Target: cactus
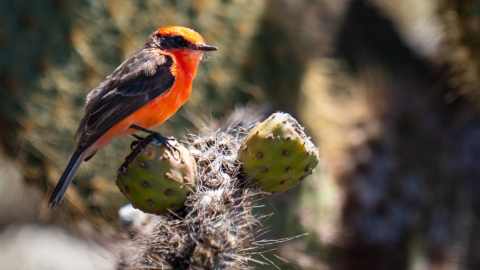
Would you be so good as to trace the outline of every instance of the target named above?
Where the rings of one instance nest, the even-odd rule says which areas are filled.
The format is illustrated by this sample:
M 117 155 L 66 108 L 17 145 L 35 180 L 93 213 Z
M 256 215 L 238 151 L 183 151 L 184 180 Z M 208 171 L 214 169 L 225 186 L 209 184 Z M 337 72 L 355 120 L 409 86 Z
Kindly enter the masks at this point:
M 243 189 L 243 182 L 238 177 L 240 166 L 236 159 L 238 149 L 241 144 L 241 134 L 246 134 L 244 127 L 237 126 L 224 131 L 218 130 L 214 132 L 196 136 L 192 134 L 189 149 L 196 161 L 198 173 L 196 187 L 192 193 L 187 197 L 184 210 L 178 212 L 174 215 L 148 217 L 127 207 L 119 212 L 124 225 L 132 233 L 133 239 L 128 238 L 119 245 L 121 251 L 118 269 L 253 269 L 248 262 L 259 260 L 251 258 L 257 252 L 264 252 L 265 243 L 254 243 L 263 232 L 259 227 L 265 217 L 254 213 L 253 206 L 255 191 L 250 189 Z M 271 243 L 277 242 L 273 239 Z
M 261 228 L 266 217 L 254 212 L 253 208 L 261 207 L 255 204 L 257 188 L 249 188 L 247 179 L 242 176 L 241 168 L 242 164 L 237 160 L 243 139 L 251 128 L 248 122 L 233 122 L 225 131 L 212 127 L 215 131 L 196 135 L 190 134 L 189 150 L 196 162 L 198 175 L 195 188 L 184 202 L 185 209 L 172 215 L 164 216 L 155 216 L 143 215 L 127 206 L 119 212 L 123 225 L 132 233 L 133 239 L 124 239 L 127 244 L 120 243 L 120 258 L 118 269 L 254 269 L 249 263 L 253 261 L 265 264 L 251 256 L 264 253 L 267 245 L 294 239 L 296 237 L 279 240 L 257 240 L 264 232 Z M 276 114 L 269 120 L 252 131 L 254 135 L 258 129 L 267 136 L 271 133 L 282 138 L 290 136 L 290 142 L 281 144 L 287 148 L 277 149 L 268 147 L 269 155 L 273 156 L 279 151 L 289 151 L 293 154 L 286 157 L 292 169 L 288 173 L 302 177 L 310 173 L 317 161 L 317 152 L 312 143 L 308 140 L 296 121 L 287 114 Z M 125 166 L 130 170 L 133 158 L 138 159 L 134 153 L 132 158 L 127 157 Z M 251 141 L 256 139 L 261 143 L 256 147 L 260 148 L 266 144 L 253 135 L 249 135 Z M 144 147 L 139 145 L 134 152 L 140 152 Z M 281 128 L 270 128 L 273 120 L 274 127 L 280 124 Z M 144 140 L 139 144 L 149 144 Z M 309 164 L 308 173 L 304 170 Z M 296 171 L 301 164 L 300 172 Z
M 168 149 L 165 145 L 156 143 L 150 135 L 142 141 L 126 159 L 124 164 L 119 168 L 117 179 L 117 185 L 121 192 L 132 202 L 133 206 L 147 213 L 158 214 L 164 214 L 170 211 L 177 211 L 183 208 L 184 203 L 189 192 L 196 183 L 196 165 L 188 150 L 175 140 L 171 141 L 171 145 L 179 150 L 177 151 Z
M 295 186 L 311 174 L 318 163 L 318 151 L 295 119 L 288 114 L 282 113 L 275 113 L 262 123 L 253 128 L 244 140 L 238 153 L 237 157 L 243 164 L 243 172 L 253 180 L 249 182 L 251 187 L 258 188 L 264 193 L 269 194 L 277 194 L 286 192 Z

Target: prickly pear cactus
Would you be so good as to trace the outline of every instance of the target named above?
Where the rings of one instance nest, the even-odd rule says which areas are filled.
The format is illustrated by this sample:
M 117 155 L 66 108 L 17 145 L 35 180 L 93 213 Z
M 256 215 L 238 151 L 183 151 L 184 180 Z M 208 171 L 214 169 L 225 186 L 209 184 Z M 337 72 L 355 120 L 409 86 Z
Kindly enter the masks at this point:
M 238 153 L 237 157 L 243 164 L 243 171 L 246 176 L 251 179 L 250 186 L 258 188 L 263 192 L 267 194 L 277 194 L 286 192 L 298 184 L 307 177 L 311 173 L 318 163 L 318 151 L 306 135 L 301 127 L 295 119 L 288 114 L 284 113 L 275 113 L 262 123 L 253 128 L 243 142 Z
M 133 206 L 147 213 L 158 214 L 163 214 L 180 210 L 183 206 L 188 193 L 194 188 L 196 181 L 196 165 L 188 150 L 176 141 L 170 141 L 170 144 L 179 151 L 170 151 L 165 145 L 156 143 L 152 137 L 148 137 L 142 141 L 126 159 L 124 164 L 120 167 L 117 177 L 117 185 L 121 192 L 132 202 Z

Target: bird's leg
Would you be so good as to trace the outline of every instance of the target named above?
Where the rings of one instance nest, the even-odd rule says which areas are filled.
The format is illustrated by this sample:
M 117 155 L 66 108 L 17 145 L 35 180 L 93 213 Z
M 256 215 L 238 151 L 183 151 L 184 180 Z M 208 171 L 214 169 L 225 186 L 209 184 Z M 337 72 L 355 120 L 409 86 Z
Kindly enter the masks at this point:
M 131 136 L 132 136 L 138 140 L 142 140 L 145 138 L 140 136 L 139 136 L 135 134 L 131 134 Z
M 150 134 L 154 136 L 157 141 L 164 144 L 167 148 L 173 155 L 173 151 L 175 151 L 179 153 L 180 155 L 180 151 L 169 143 L 168 141 L 170 140 L 174 140 L 176 139 L 172 136 L 168 136 L 170 137 L 168 138 L 160 133 L 150 130 L 134 125 L 131 125 L 130 128 L 136 129 Z

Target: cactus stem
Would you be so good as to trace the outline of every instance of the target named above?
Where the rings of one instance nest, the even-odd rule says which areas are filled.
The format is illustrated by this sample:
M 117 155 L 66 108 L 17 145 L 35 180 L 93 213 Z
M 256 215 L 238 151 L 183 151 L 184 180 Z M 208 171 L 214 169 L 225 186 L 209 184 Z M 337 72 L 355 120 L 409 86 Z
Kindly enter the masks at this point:
M 126 194 L 130 194 L 130 191 L 128 186 L 125 186 L 124 190 Z

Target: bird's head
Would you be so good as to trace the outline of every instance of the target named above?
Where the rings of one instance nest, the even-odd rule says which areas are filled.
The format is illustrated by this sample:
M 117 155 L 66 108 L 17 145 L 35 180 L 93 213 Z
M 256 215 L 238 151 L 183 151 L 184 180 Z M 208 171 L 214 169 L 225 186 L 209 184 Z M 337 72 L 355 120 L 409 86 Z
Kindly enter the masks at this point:
M 198 64 L 206 51 L 214 51 L 218 49 L 217 47 L 206 44 L 202 36 L 192 29 L 180 26 L 166 26 L 168 27 L 161 28 L 150 36 L 145 45 L 145 47 L 159 49 L 164 53 L 173 56 L 177 64 L 181 64 L 189 75 L 193 78 L 195 75 Z
M 151 36 L 153 45 L 165 51 L 169 52 L 173 52 L 185 54 L 198 54 L 203 55 L 204 52 L 209 51 L 214 51 L 218 49 L 217 47 L 206 44 L 202 36 L 192 29 L 180 26 L 167 26 L 159 29 Z

